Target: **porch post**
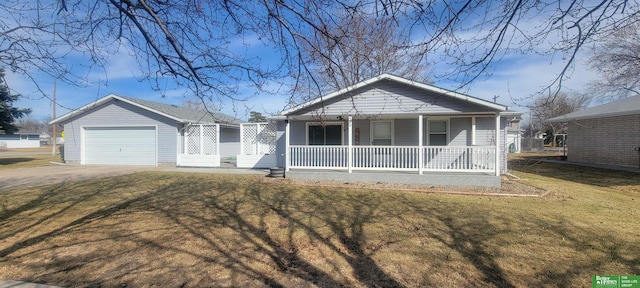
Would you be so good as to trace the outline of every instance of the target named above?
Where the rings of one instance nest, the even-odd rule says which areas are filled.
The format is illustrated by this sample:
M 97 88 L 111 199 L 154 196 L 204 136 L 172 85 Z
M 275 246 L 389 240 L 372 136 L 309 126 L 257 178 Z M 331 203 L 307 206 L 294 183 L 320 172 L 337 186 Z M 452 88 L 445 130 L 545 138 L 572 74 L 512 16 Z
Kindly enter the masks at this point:
M 218 157 L 221 153 L 220 152 L 220 124 L 216 124 L 215 128 L 216 138 L 216 155 L 218 155 Z M 203 130 L 201 127 L 201 131 Z
M 472 116 L 471 121 L 472 119 L 471 136 L 471 145 L 476 145 L 476 116 Z
M 500 142 L 501 144 L 500 137 L 500 113 L 498 112 L 496 113 L 495 122 L 495 137 L 496 141 L 495 142 L 495 176 L 500 176 L 500 158 L 501 154 L 500 149 Z
M 290 161 L 290 123 L 289 118 L 285 119 L 285 171 L 289 171 Z
M 353 161 L 353 156 L 352 145 L 353 147 L 352 138 L 353 133 L 352 120 L 352 116 L 348 116 L 348 149 L 347 153 L 348 169 L 348 173 L 352 173 Z
M 419 175 L 423 175 L 423 169 L 424 165 L 423 160 L 424 162 L 423 151 L 423 115 L 419 114 L 418 117 L 419 122 L 418 129 L 419 129 L 418 134 L 418 142 L 419 140 L 418 147 L 418 169 Z

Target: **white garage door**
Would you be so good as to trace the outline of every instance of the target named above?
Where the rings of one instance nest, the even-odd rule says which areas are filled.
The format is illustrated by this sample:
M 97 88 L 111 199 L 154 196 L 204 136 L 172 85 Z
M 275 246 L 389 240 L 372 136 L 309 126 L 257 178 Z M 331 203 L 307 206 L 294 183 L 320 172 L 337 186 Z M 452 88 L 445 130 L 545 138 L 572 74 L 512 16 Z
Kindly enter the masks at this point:
M 155 127 L 86 127 L 84 130 L 84 164 L 134 165 L 156 165 L 156 134 Z

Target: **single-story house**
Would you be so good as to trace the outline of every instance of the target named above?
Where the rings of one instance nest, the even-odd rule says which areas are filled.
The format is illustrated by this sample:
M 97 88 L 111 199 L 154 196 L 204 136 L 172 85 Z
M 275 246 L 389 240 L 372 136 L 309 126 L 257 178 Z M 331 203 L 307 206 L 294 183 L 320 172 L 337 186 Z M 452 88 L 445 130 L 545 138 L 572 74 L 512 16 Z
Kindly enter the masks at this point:
M 631 167 L 640 167 L 640 95 L 566 114 L 546 120 L 550 123 L 566 123 L 568 134 L 568 145 L 567 160 L 576 162 L 602 164 Z
M 66 163 L 83 164 L 144 165 L 166 165 L 212 167 L 220 166 L 220 157 L 230 157 L 239 154 L 240 121 L 230 116 L 150 101 L 111 94 L 55 119 L 49 123 L 64 125 L 64 159 Z
M 19 132 L 12 134 L 0 134 L 0 148 L 35 148 L 40 147 L 40 137 L 39 133 L 35 132 L 31 133 L 27 132 Z
M 283 111 L 279 116 L 271 119 L 272 132 L 266 133 L 262 143 L 251 137 L 249 141 L 243 137 L 241 142 L 243 154 L 249 154 L 263 160 L 262 164 L 284 167 L 287 177 L 310 177 L 349 181 L 371 179 L 381 181 L 442 185 L 500 186 L 500 174 L 506 172 L 506 133 L 508 123 L 521 115 L 506 106 L 467 95 L 387 74 L 383 74 Z M 252 128 L 250 135 L 258 135 L 261 130 Z M 265 151 L 262 159 L 254 151 Z

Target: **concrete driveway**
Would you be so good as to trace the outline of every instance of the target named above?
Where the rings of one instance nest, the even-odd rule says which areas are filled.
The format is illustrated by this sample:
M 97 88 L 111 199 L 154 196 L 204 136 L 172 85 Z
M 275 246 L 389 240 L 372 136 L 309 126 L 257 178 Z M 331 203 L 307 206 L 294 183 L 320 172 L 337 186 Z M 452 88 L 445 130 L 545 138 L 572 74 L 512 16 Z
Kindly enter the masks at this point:
M 161 168 L 144 166 L 128 166 L 78 165 L 50 165 L 37 167 L 12 169 L 0 170 L 0 190 L 4 190 L 29 187 L 67 182 L 72 182 L 96 178 L 129 174 L 140 171 L 161 170 Z
M 166 167 L 144 166 L 127 166 L 105 165 L 49 165 L 39 167 L 23 168 L 0 170 L 0 191 L 18 188 L 34 187 L 36 186 L 78 181 L 97 178 L 123 175 L 143 171 L 164 171 L 194 173 L 211 173 L 234 174 L 257 174 L 268 175 L 269 169 L 248 169 L 226 168 L 181 168 L 170 166 Z

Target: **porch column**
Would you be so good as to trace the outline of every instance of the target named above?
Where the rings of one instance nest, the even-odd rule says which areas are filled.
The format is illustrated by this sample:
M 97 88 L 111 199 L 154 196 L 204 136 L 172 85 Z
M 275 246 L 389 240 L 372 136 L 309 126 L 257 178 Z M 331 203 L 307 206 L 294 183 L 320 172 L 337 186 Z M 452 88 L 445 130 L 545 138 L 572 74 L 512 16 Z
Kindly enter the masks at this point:
M 285 171 L 289 171 L 290 159 L 290 126 L 289 119 L 285 119 L 285 167 Z
M 418 132 L 418 142 L 419 140 L 418 147 L 418 169 L 419 175 L 423 175 L 423 170 L 424 162 L 423 164 L 424 159 L 423 150 L 423 121 L 423 115 L 418 115 L 419 124 L 418 127 L 419 131 Z
M 500 113 L 498 112 L 496 113 L 495 122 L 495 147 L 496 151 L 495 152 L 495 176 L 500 176 L 500 154 L 501 156 L 500 147 L 500 142 L 501 144 L 500 137 Z
M 471 145 L 476 145 L 476 116 L 472 116 L 471 121 L 472 121 L 471 134 Z
M 348 116 L 348 147 L 347 156 L 348 166 L 348 173 L 352 173 L 353 162 L 352 139 L 353 132 L 352 121 L 352 116 Z

